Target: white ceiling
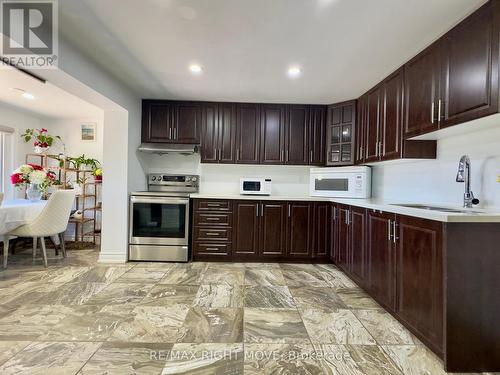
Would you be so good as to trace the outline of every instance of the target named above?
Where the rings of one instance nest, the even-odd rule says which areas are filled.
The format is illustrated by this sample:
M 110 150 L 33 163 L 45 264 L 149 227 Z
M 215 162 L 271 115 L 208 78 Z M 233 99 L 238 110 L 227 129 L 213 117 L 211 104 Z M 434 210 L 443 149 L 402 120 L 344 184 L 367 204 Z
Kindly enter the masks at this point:
M 413 56 L 487 0 L 207 0 L 65 0 L 60 2 L 60 30 L 65 37 L 125 82 L 143 97 L 156 98 L 274 102 L 332 103 L 357 97 Z M 286 70 L 292 64 L 301 65 L 303 72 L 300 78 L 292 80 L 287 77 Z M 203 65 L 203 74 L 194 77 L 187 68 L 191 62 Z
M 0 70 L 0 103 L 4 103 L 35 115 L 48 118 L 59 119 L 83 119 L 101 117 L 102 110 L 64 91 L 48 82 L 43 83 L 16 69 L 4 66 Z M 22 92 L 16 89 L 20 89 L 33 95 L 34 99 L 30 100 L 26 99 L 22 96 Z

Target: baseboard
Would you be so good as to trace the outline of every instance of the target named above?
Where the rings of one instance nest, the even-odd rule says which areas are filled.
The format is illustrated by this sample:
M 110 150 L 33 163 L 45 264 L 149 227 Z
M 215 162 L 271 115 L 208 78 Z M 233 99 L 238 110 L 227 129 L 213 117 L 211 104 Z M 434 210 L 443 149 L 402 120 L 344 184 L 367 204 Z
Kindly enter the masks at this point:
M 127 254 L 119 253 L 108 253 L 101 251 L 100 254 L 98 262 L 101 263 L 125 263 L 128 261 L 127 256 Z

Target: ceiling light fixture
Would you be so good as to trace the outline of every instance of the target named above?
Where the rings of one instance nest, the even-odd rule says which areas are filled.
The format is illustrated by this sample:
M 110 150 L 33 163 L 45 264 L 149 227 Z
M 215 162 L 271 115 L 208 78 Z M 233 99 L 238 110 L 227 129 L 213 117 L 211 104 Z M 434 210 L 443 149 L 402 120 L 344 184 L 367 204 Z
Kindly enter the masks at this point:
M 288 76 L 292 78 L 296 78 L 300 76 L 301 74 L 301 70 L 300 68 L 296 66 L 293 66 L 288 69 Z
M 201 74 L 202 70 L 203 70 L 201 66 L 197 64 L 192 64 L 189 66 L 189 70 L 194 74 Z
M 23 98 L 30 100 L 34 100 L 35 98 L 36 97 L 32 94 L 28 92 L 24 92 L 22 95 Z

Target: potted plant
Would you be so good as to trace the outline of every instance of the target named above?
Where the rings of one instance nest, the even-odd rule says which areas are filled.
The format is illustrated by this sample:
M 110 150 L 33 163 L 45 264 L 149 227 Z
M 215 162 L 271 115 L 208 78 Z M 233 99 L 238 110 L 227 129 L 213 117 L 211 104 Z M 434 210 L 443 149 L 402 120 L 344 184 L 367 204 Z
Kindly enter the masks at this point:
M 96 168 L 93 173 L 95 181 L 98 182 L 102 182 L 103 171 L 102 168 Z
M 70 162 L 74 169 L 79 170 L 80 170 L 82 166 L 85 166 L 90 167 L 91 171 L 96 169 L 100 166 L 100 162 L 96 159 L 92 158 L 88 158 L 83 154 L 77 157 L 69 157 L 66 159 Z
M 49 134 L 47 129 L 43 128 L 41 129 L 26 129 L 24 133 L 21 136 L 26 143 L 27 143 L 34 139 L 34 152 L 38 154 L 46 152 L 53 144 L 56 139 L 62 141 L 61 136 L 54 136 Z
M 26 193 L 29 200 L 33 201 L 37 201 L 41 199 L 43 193 L 47 191 L 48 187 L 53 185 L 56 179 L 55 172 L 49 171 L 38 165 L 32 164 L 25 164 L 22 165 L 14 171 L 10 178 L 12 184 L 19 188 L 26 188 Z

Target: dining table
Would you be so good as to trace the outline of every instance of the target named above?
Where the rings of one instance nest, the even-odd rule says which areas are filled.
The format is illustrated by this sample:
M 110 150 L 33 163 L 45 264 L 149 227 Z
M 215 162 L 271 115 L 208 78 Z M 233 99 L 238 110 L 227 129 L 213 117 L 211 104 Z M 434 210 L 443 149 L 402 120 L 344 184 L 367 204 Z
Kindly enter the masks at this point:
M 33 201 L 25 199 L 8 199 L 2 201 L 0 205 L 0 238 L 11 231 L 23 225 L 31 222 L 40 214 L 47 203 L 47 200 Z

